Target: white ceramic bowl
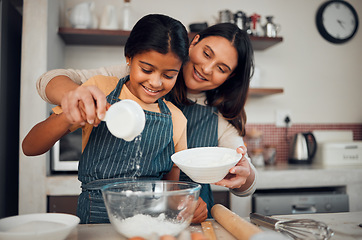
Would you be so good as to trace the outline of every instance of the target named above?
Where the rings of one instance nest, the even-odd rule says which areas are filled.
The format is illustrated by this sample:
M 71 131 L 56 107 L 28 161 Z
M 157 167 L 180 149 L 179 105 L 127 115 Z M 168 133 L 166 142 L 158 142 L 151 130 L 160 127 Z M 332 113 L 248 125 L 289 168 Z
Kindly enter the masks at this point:
M 181 151 L 176 153 L 171 156 L 172 161 L 188 176 L 194 181 L 200 183 L 214 183 L 219 181 L 223 179 L 228 173 L 231 167 L 235 166 L 237 162 L 242 158 L 242 154 L 237 153 L 235 149 L 226 148 L 220 147 L 202 147 L 198 148 L 193 148 Z
M 147 239 L 157 239 L 161 236 L 166 235 L 176 236 L 182 231 L 189 226 L 195 210 L 201 186 L 195 183 L 168 181 L 129 181 L 106 185 L 102 190 L 103 197 L 107 210 L 110 221 L 115 230 L 127 238 L 138 236 Z
M 136 102 L 127 98 L 116 103 L 112 104 L 110 108 L 107 110 L 106 115 L 103 121 L 106 121 L 106 124 L 110 132 L 115 136 L 123 139 L 127 141 L 132 141 L 136 137 L 143 131 L 145 124 L 145 115 L 143 110 L 141 106 Z
M 57 240 L 62 240 L 66 238 L 70 233 L 78 224 L 80 220 L 77 216 L 67 214 L 55 213 L 42 213 L 38 214 L 31 214 L 19 215 L 2 219 L 0 221 L 0 239 L 3 240 L 50 240 L 48 239 Z

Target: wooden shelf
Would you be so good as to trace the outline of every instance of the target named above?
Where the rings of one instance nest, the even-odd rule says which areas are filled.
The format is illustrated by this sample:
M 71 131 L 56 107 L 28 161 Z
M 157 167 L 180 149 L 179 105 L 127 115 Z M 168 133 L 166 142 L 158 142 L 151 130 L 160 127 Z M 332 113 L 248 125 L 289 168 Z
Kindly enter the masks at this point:
M 117 46 L 121 46 L 125 44 L 130 32 L 129 31 L 115 30 L 88 29 L 83 29 L 65 28 L 61 27 L 58 31 L 58 35 L 59 34 L 66 44 L 73 45 L 96 45 Z M 255 50 L 263 50 L 268 48 L 284 40 L 280 37 L 273 38 L 267 37 L 260 37 L 250 36 L 254 49 Z M 192 39 L 196 33 L 189 33 L 189 38 Z
M 283 38 L 281 37 L 262 37 L 250 36 L 251 41 L 253 45 L 254 50 L 264 50 L 275 45 L 275 44 L 279 43 L 283 41 Z
M 128 38 L 130 31 L 116 30 L 87 29 L 62 28 L 59 28 L 58 34 L 59 34 L 66 44 L 73 45 L 88 45 L 121 46 L 125 44 Z M 250 36 L 254 49 L 255 50 L 263 50 L 268 48 L 284 40 L 280 37 L 275 38 L 265 37 L 260 37 Z M 249 88 L 249 95 L 253 97 L 257 97 L 266 96 L 274 94 L 283 93 L 283 88 Z M 192 39 L 197 33 L 189 33 L 189 38 Z
M 252 97 L 259 97 L 266 96 L 274 94 L 279 94 L 284 92 L 285 91 L 281 88 L 250 88 L 248 94 Z

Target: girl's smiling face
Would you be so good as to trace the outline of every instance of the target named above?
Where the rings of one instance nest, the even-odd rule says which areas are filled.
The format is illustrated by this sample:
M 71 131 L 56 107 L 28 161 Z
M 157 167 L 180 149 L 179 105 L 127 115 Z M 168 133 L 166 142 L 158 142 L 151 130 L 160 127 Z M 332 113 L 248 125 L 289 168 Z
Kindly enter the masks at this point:
M 153 50 L 137 54 L 133 58 L 126 57 L 127 63 L 129 63 L 130 69 L 130 80 L 126 82 L 126 84 L 130 91 L 137 97 L 144 102 L 148 104 L 156 102 L 160 98 L 166 95 L 173 87 L 175 83 L 182 64 L 182 62 L 178 56 L 171 52 L 164 54 L 163 54 Z
M 191 44 L 189 50 L 189 60 L 183 67 L 183 75 L 188 92 L 193 93 L 197 93 L 217 88 L 225 82 L 231 75 L 237 66 L 238 56 L 237 51 L 230 41 L 223 37 L 213 36 L 206 37 L 199 41 L 199 37 L 197 34 Z

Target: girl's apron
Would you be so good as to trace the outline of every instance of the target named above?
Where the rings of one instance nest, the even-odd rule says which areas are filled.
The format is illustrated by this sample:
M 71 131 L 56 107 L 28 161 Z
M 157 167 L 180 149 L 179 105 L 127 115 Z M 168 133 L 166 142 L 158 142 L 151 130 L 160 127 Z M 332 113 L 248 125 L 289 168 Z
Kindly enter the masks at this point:
M 80 160 L 78 170 L 78 178 L 82 184 L 82 192 L 78 199 L 77 215 L 81 218 L 81 223 L 107 223 L 109 220 L 100 189 L 106 184 L 133 179 L 161 179 L 163 175 L 170 171 L 173 164 L 170 157 L 174 152 L 173 131 L 171 112 L 163 101 L 159 98 L 158 103 L 161 113 L 152 112 L 144 110 L 146 119 L 146 123 L 142 134 L 134 140 L 130 142 L 115 137 L 109 132 L 105 122 L 101 122 L 98 127 L 94 127 Z M 107 101 L 111 104 L 120 101 L 119 96 L 124 83 L 129 80 L 129 75 L 119 81 L 116 87 L 107 97 Z
M 188 148 L 203 147 L 213 147 L 218 146 L 218 121 L 217 108 L 208 106 L 204 106 L 197 104 L 190 105 L 181 107 L 183 113 L 187 119 L 187 142 Z M 211 213 L 211 209 L 214 204 L 214 201 L 210 184 L 201 184 L 202 187 L 200 193 L 200 197 L 206 202 L 208 210 L 208 218 L 212 218 Z M 186 174 L 181 171 L 180 176 L 180 180 L 185 181 L 192 181 Z

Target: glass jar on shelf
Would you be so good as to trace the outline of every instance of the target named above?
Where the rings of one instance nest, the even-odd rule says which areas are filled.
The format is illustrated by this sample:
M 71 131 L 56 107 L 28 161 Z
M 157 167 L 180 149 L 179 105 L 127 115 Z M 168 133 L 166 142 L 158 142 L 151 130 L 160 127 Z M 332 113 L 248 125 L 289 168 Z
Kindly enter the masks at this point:
M 131 31 L 133 27 L 134 24 L 133 19 L 135 18 L 133 8 L 132 10 L 131 0 L 124 0 L 124 2 L 121 13 L 122 14 L 121 19 L 121 30 L 127 31 Z
M 263 151 L 263 153 L 264 161 L 266 165 L 274 165 L 276 162 L 276 147 L 272 145 L 265 145 Z
M 264 159 L 263 150 L 262 148 L 256 148 L 258 149 L 254 149 L 250 152 L 250 156 L 249 156 L 253 165 L 256 167 L 264 167 L 265 165 Z
M 264 165 L 264 161 L 263 150 L 262 141 L 263 133 L 262 131 L 255 128 L 252 128 L 252 129 L 246 132 L 245 141 L 247 147 L 247 151 L 250 158 L 254 166 L 259 167 L 265 166 Z

